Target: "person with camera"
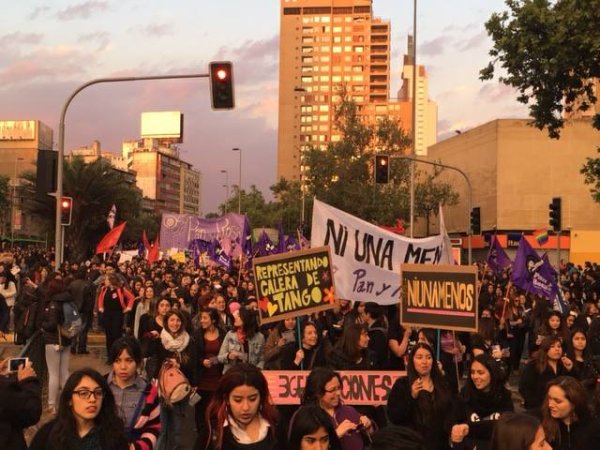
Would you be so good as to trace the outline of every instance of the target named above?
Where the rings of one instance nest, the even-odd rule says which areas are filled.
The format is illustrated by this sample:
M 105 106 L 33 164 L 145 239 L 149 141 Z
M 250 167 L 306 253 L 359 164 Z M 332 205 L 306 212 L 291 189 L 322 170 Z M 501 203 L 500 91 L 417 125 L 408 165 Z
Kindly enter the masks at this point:
M 24 429 L 37 423 L 40 419 L 42 410 L 41 389 L 40 383 L 30 361 L 24 359 L 24 363 L 17 358 L 4 360 L 0 364 L 0 449 L 26 450 L 27 446 L 23 433 Z

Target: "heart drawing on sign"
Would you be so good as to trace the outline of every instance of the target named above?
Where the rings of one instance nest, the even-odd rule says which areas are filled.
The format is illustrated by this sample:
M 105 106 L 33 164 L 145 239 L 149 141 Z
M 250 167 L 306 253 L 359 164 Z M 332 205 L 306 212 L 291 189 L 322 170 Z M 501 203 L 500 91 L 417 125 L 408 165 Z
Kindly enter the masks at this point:
M 268 313 L 271 318 L 278 309 L 278 307 L 277 305 L 270 302 L 267 305 Z

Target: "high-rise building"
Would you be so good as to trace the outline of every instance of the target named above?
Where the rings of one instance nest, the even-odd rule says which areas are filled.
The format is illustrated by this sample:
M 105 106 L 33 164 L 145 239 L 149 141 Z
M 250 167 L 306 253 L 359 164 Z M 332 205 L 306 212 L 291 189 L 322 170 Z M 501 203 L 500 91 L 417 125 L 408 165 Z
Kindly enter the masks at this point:
M 400 121 L 405 131 L 410 134 L 412 127 L 412 107 L 409 99 L 393 100 L 389 99 L 390 83 L 391 22 L 373 16 L 372 0 L 280 0 L 280 48 L 278 153 L 277 176 L 297 181 L 306 168 L 302 164 L 302 153 L 312 146 L 325 150 L 329 142 L 339 140 L 340 136 L 334 126 L 335 106 L 340 102 L 340 87 L 345 86 L 349 98 L 357 104 L 361 115 L 372 122 L 382 117 L 392 117 Z

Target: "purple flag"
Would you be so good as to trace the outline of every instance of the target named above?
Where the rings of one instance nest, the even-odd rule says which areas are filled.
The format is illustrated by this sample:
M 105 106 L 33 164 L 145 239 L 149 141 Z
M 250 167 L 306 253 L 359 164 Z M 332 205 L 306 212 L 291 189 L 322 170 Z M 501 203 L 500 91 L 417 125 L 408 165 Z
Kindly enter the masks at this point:
M 214 239 L 210 244 L 208 251 L 208 255 L 211 260 L 219 265 L 224 266 L 227 270 L 231 270 L 231 260 L 230 256 L 225 253 L 218 240 Z
M 300 243 L 294 237 L 290 235 L 286 240 L 285 243 L 285 251 L 288 252 L 298 250 L 302 249 L 301 248 Z
M 257 244 L 256 243 L 258 255 L 262 257 L 270 255 L 274 253 L 275 247 L 266 232 L 264 230 L 259 237 Z
M 553 301 L 558 293 L 558 287 L 554 270 L 547 260 L 541 258 L 529 244 L 525 238 L 521 237 L 513 266 L 511 280 L 515 286 Z
M 487 264 L 495 273 L 499 273 L 511 266 L 511 261 L 504 250 L 501 246 L 497 239 L 495 235 L 493 235 L 491 241 L 487 259 Z

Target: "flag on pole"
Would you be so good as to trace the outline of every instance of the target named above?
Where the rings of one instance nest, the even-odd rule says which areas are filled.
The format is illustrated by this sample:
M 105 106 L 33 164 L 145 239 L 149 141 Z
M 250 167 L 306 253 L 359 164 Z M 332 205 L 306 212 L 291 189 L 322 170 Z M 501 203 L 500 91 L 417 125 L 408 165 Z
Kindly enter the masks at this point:
M 147 260 L 149 264 L 152 264 L 158 261 L 159 257 L 160 249 L 159 236 L 158 233 L 153 244 L 148 250 L 147 256 Z
M 107 218 L 107 223 L 110 230 L 112 230 L 113 229 L 117 211 L 116 205 L 114 204 L 113 204 L 108 213 Z
M 540 246 L 548 242 L 548 231 L 545 229 L 538 229 L 533 232 L 533 235 Z
M 151 246 L 147 236 L 146 230 L 143 230 L 142 239 L 142 240 L 145 250 L 149 250 Z
M 270 255 L 274 253 L 275 246 L 270 239 L 267 233 L 263 230 L 262 234 L 259 237 L 257 244 L 256 243 L 258 255 L 262 257 Z
M 554 270 L 547 259 L 541 258 L 522 235 L 513 266 L 513 270 L 511 276 L 511 280 L 514 285 L 526 291 L 544 297 L 553 302 L 559 290 Z
M 511 266 L 511 261 L 510 259 L 498 241 L 496 235 L 493 235 L 491 240 L 487 258 L 486 262 L 488 267 L 492 269 L 495 273 L 499 273 Z
M 96 254 L 109 252 L 118 242 L 127 222 L 122 222 L 122 223 L 108 232 L 101 240 L 98 244 L 96 250 Z
M 208 255 L 211 260 L 216 263 L 226 268 L 227 270 L 231 270 L 232 261 L 230 257 L 223 249 L 219 241 L 215 239 L 210 244 L 208 251 Z
M 442 257 L 439 263 L 444 264 L 448 264 L 453 265 L 457 262 L 454 260 L 451 242 L 446 229 L 445 224 L 442 207 L 441 203 L 439 205 L 440 232 L 443 238 L 443 247 L 445 247 L 446 251 L 442 251 Z

